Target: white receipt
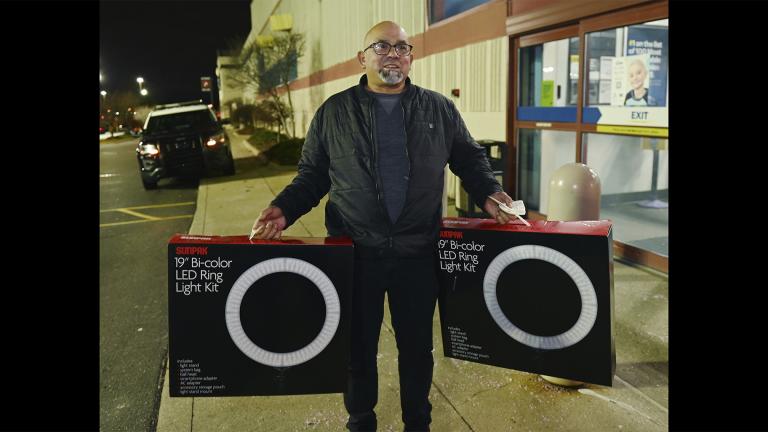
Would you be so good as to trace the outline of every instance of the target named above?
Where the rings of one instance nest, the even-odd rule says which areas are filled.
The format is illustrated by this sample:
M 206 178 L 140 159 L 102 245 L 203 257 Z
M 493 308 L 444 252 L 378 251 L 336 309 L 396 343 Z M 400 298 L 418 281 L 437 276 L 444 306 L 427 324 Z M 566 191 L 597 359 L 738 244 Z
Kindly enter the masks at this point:
M 514 215 L 523 222 L 527 226 L 531 226 L 526 220 L 521 217 L 526 212 L 524 202 L 521 200 L 513 201 L 509 206 L 505 203 L 499 201 L 491 196 L 488 197 L 499 205 L 499 209 L 503 211 L 508 214 Z

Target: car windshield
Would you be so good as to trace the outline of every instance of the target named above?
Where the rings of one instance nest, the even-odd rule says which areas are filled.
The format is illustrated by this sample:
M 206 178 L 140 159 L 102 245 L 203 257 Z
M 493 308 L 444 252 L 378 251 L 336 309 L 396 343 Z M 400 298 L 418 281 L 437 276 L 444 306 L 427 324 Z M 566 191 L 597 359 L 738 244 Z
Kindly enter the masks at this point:
M 201 110 L 197 111 L 191 111 L 150 117 L 146 130 L 147 133 L 153 133 L 178 132 L 188 130 L 214 127 L 216 123 L 211 113 L 206 110 Z

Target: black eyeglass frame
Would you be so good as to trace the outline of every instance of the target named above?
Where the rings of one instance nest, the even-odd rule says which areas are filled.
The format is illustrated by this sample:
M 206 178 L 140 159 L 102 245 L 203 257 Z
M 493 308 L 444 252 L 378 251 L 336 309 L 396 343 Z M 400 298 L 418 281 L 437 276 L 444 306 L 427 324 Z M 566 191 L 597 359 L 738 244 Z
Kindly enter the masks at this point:
M 399 56 L 405 56 L 410 55 L 413 49 L 413 45 L 408 44 L 403 42 L 399 42 L 393 45 L 386 41 L 377 41 L 367 47 L 362 51 L 364 52 L 368 49 L 373 48 L 374 53 L 382 56 L 387 55 L 391 52 L 394 47 L 395 53 Z M 389 46 L 386 52 L 380 55 L 373 47 L 377 44 L 385 44 Z M 409 47 L 408 52 L 404 54 L 399 54 L 396 47 L 399 45 L 403 45 Z

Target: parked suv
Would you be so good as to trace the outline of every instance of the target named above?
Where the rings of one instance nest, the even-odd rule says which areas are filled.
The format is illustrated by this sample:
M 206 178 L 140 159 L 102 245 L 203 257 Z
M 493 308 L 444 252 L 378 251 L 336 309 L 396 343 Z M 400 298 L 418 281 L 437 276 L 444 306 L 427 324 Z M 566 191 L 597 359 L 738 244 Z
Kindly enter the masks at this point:
M 136 150 L 144 189 L 155 189 L 160 178 L 182 176 L 203 176 L 215 171 L 231 176 L 235 171 L 230 142 L 227 134 L 211 109 L 200 101 L 194 101 L 162 105 L 158 105 L 147 117 L 141 139 Z

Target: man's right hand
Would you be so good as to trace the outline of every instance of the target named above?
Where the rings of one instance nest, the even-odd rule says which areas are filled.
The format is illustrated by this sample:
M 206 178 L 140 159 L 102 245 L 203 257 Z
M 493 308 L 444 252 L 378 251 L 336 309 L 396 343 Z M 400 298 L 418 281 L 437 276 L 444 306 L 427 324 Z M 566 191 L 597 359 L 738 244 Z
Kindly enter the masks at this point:
M 250 238 L 265 239 L 279 239 L 287 224 L 286 219 L 281 209 L 277 207 L 271 206 L 263 210 L 258 218 L 253 225 Z

